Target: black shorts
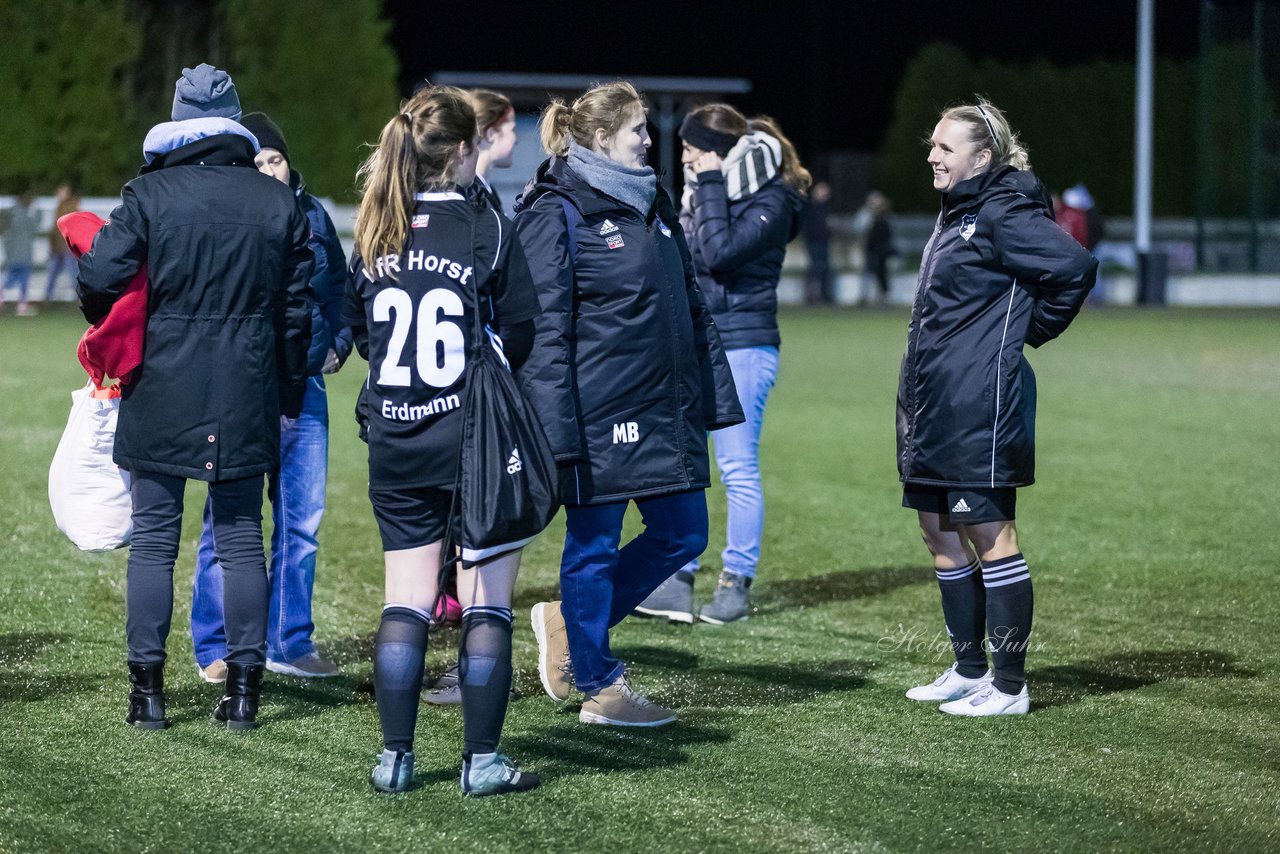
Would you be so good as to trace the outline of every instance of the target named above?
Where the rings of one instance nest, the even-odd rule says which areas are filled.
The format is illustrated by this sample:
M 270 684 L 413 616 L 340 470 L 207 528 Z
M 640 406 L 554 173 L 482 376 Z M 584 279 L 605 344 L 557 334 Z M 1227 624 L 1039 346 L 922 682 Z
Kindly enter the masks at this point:
M 394 551 L 421 547 L 443 539 L 453 496 L 452 490 L 435 487 L 404 489 L 376 490 L 370 487 L 369 495 L 381 537 L 384 551 Z
M 971 524 L 1015 520 L 1016 487 L 988 488 L 953 488 L 907 483 L 904 487 L 902 505 L 913 510 L 938 514 L 946 518 L 950 524 Z

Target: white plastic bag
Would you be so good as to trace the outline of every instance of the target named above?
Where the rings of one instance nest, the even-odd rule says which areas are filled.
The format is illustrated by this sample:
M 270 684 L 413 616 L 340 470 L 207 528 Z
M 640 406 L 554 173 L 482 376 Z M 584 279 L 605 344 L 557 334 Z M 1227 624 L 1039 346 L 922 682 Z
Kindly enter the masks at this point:
M 51 464 L 49 478 L 49 498 L 56 524 L 80 550 L 95 551 L 115 549 L 128 544 L 132 533 L 130 485 L 129 475 L 112 461 L 112 455 L 120 400 L 117 396 L 105 399 L 93 396 L 95 386 L 91 383 L 72 393 L 73 404 L 68 422 Z

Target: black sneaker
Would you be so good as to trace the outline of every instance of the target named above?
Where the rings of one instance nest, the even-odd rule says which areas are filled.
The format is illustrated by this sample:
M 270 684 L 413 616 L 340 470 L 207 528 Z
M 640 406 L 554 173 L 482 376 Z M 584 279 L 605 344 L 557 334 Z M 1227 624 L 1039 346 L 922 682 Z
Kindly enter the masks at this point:
M 459 705 L 462 701 L 462 695 L 459 679 L 459 665 L 454 663 L 428 688 L 423 690 L 421 694 L 421 702 L 432 705 Z M 519 696 L 514 686 L 509 690 L 509 700 L 516 700 Z
M 635 614 L 652 617 L 666 617 L 670 622 L 690 624 L 694 623 L 693 601 L 694 573 L 684 570 L 679 570 L 665 581 L 634 609 Z
M 430 688 L 423 691 L 421 695 L 422 702 L 433 705 L 457 705 L 461 703 L 461 691 L 459 681 L 459 664 L 455 662 L 434 682 Z

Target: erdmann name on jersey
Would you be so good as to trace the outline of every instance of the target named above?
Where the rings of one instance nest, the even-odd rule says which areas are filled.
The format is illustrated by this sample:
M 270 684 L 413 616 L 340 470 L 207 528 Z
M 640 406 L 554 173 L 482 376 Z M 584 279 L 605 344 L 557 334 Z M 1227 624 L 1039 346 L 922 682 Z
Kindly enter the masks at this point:
M 440 395 L 422 404 L 396 403 L 390 400 L 382 400 L 381 414 L 385 419 L 403 422 L 412 422 L 421 421 L 454 410 L 460 406 L 460 400 L 457 394 Z

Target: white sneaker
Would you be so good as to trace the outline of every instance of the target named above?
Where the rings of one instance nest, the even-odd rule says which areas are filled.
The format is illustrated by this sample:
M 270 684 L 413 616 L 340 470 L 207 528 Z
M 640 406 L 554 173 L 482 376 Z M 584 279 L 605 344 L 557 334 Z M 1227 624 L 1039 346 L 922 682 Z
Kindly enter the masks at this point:
M 933 702 L 957 700 L 978 691 L 991 681 L 993 674 L 989 668 L 982 677 L 972 679 L 961 676 L 956 671 L 957 665 L 953 664 L 949 667 L 932 683 L 911 688 L 904 694 L 908 699 Z
M 1009 695 L 996 688 L 993 683 L 969 696 L 940 705 L 940 710 L 945 713 L 960 716 L 1024 715 L 1028 713 L 1030 705 L 1028 689 L 1025 684 L 1017 695 Z

